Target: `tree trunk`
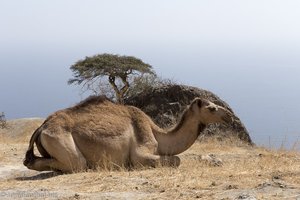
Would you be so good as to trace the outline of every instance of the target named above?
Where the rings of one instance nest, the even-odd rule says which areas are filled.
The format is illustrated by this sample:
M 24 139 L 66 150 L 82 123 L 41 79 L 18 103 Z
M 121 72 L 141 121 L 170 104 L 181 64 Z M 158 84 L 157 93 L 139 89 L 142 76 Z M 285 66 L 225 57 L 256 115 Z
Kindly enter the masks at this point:
M 113 76 L 109 76 L 109 82 L 114 90 L 116 95 L 116 99 L 118 103 L 123 104 L 124 104 L 123 95 L 125 94 L 122 94 L 122 90 L 120 91 L 115 83 L 115 77 Z

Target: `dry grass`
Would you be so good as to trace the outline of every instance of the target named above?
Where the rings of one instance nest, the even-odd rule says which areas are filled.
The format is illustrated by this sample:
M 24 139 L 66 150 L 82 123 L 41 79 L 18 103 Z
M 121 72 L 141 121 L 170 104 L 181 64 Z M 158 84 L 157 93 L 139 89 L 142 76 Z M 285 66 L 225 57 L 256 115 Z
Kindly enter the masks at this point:
M 0 142 L 9 143 L 27 143 L 30 139 L 31 136 L 34 131 L 35 130 L 43 123 L 44 119 L 40 118 L 25 118 L 23 119 L 19 119 L 7 121 L 7 128 L 3 129 L 0 129 Z
M 180 155 L 182 163 L 178 168 L 171 168 L 163 167 L 130 171 L 123 169 L 116 171 L 102 170 L 60 175 L 53 173 L 41 173 L 28 170 L 16 172 L 9 178 L 0 181 L 0 191 L 6 191 L 12 196 L 22 194 L 26 194 L 33 198 L 40 197 L 35 194 L 45 195 L 49 198 L 74 199 L 87 199 L 91 198 L 98 199 L 191 199 L 195 198 L 212 199 L 232 199 L 240 194 L 245 192 L 259 199 L 282 199 L 283 195 L 290 197 L 300 194 L 300 153 L 295 151 L 275 150 L 247 146 L 234 140 L 224 141 L 217 141 L 212 139 L 201 143 L 194 144 L 191 149 Z M 7 154 L 1 154 L 0 164 L 13 163 L 16 165 L 21 165 L 22 159 L 28 144 L 18 144 L 4 145 L 1 150 L 5 150 Z M 200 159 L 200 154 L 214 154 L 223 161 L 223 166 L 214 166 Z M 12 156 L 16 154 L 17 159 Z
M 261 147 L 251 147 L 233 138 L 222 141 L 212 138 L 196 143 L 187 151 L 180 155 L 181 165 L 177 168 L 162 167 L 129 171 L 123 168 L 115 171 L 103 170 L 91 171 L 73 174 L 58 174 L 50 172 L 37 172 L 29 170 L 22 166 L 22 162 L 31 135 L 34 130 L 43 120 L 35 122 L 29 121 L 29 128 L 23 129 L 21 134 L 17 127 L 7 132 L 0 132 L 0 198 L 14 199 L 18 198 L 37 199 L 193 199 L 197 198 L 204 199 L 235 199 L 245 194 L 261 199 L 295 199 L 300 198 L 300 152 L 295 149 L 287 151 L 283 149 L 277 150 L 271 150 Z M 201 159 L 201 155 L 213 154 L 224 162 L 219 166 Z M 23 121 L 15 121 L 14 127 L 22 126 Z

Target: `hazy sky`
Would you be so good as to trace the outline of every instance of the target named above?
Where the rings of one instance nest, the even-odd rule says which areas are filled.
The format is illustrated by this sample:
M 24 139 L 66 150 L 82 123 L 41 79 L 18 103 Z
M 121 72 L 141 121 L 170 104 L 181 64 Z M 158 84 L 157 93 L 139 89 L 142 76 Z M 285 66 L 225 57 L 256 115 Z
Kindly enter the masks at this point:
M 14 0 L 0 0 L 0 7 L 0 92 L 0 111 L 4 111 L 8 119 L 27 117 L 45 117 L 57 110 L 74 104 L 82 99 L 78 87 L 68 86 L 67 81 L 72 75 L 69 68 L 74 62 L 84 57 L 100 53 L 110 53 L 135 56 L 152 65 L 158 74 L 166 78 L 172 78 L 178 82 L 210 90 L 219 96 L 229 104 L 245 124 L 256 142 L 266 144 L 269 139 L 281 142 L 287 134 L 290 141 L 300 139 L 300 92 L 299 88 L 300 82 L 300 1 L 294 0 L 190 0 L 147 0 L 106 0 L 53 0 L 49 1 L 33 0 L 20 1 Z

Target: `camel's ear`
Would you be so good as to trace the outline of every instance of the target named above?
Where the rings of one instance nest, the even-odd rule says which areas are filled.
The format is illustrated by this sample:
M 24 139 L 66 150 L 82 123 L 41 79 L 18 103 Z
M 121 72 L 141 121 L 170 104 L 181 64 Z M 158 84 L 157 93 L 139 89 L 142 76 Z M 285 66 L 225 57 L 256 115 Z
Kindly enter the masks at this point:
M 198 99 L 195 99 L 194 104 L 198 106 L 200 109 L 202 107 L 203 103 L 201 99 L 200 98 L 196 98 Z

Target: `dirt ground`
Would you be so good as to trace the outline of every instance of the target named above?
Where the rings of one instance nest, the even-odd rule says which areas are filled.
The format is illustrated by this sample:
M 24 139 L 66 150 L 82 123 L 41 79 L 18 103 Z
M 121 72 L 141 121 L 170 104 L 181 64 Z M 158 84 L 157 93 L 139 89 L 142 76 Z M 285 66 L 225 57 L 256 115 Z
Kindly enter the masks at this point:
M 259 199 L 300 199 L 300 153 L 295 151 L 275 150 L 269 150 L 265 148 L 251 147 L 234 140 L 222 141 L 222 142 L 211 139 L 201 143 L 197 142 L 187 151 L 180 155 L 181 165 L 177 168 L 162 167 L 142 169 L 131 171 L 124 169 L 113 171 L 103 170 L 91 171 L 73 174 L 60 174 L 52 172 L 38 172 L 29 170 L 21 164 L 28 145 L 28 137 L 21 134 L 12 137 L 12 128 L 9 133 L 0 132 L 0 199 L 221 199 L 225 200 L 234 199 L 246 199 L 250 200 Z M 35 129 L 40 122 L 36 122 L 30 129 Z

